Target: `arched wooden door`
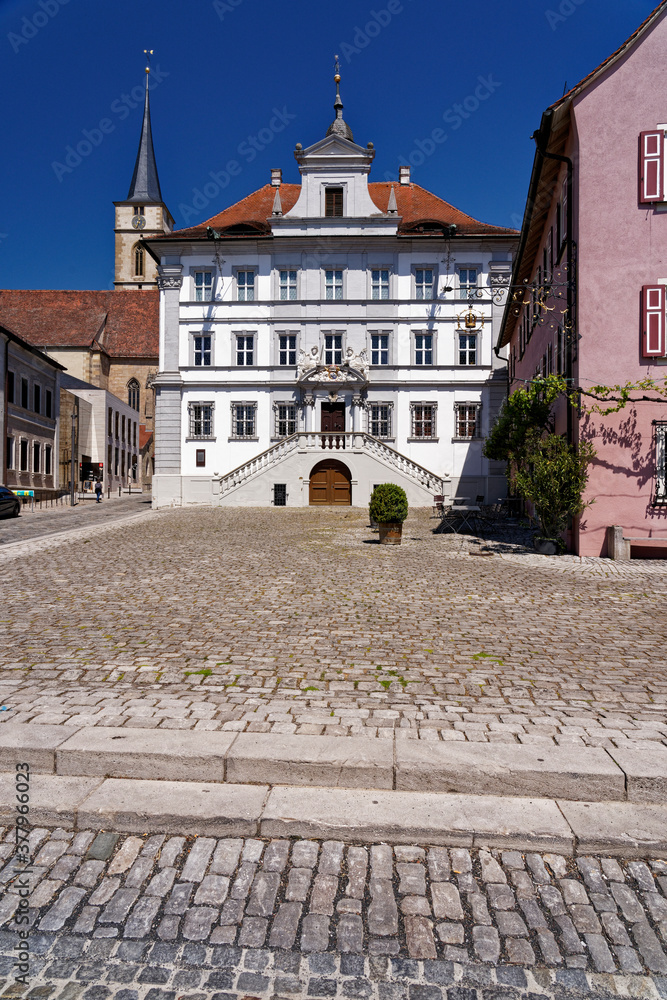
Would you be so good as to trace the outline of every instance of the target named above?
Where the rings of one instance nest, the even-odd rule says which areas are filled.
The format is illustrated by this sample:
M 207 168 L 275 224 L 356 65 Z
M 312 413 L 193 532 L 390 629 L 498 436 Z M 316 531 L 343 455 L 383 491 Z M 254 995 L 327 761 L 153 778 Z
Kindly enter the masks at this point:
M 333 459 L 325 459 L 313 467 L 310 476 L 309 501 L 310 505 L 351 505 L 351 475 L 348 468 L 341 462 Z

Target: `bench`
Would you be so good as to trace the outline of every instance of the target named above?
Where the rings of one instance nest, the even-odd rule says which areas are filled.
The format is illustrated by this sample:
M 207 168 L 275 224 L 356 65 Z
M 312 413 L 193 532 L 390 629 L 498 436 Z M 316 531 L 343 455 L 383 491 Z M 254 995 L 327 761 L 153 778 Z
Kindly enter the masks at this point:
M 616 525 L 607 527 L 606 534 L 608 557 L 614 560 L 626 561 L 631 559 L 631 548 L 653 549 L 664 550 L 664 557 L 667 557 L 667 537 L 624 536 L 622 527 Z

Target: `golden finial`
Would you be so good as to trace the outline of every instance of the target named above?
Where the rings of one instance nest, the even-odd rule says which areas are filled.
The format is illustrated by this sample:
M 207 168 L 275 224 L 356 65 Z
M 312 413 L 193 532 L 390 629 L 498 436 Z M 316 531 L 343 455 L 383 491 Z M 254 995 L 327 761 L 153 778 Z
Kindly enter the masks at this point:
M 150 73 L 150 58 L 153 54 L 155 50 L 144 50 L 144 54 L 148 55 L 147 56 L 147 61 L 149 65 L 146 66 L 145 71 L 147 74 Z

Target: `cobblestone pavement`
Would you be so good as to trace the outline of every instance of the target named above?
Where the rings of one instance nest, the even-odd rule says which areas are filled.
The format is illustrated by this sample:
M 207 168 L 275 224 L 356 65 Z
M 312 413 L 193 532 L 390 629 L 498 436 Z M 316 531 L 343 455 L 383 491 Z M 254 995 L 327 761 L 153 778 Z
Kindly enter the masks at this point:
M 102 523 L 106 523 L 139 513 L 150 507 L 151 499 L 150 494 L 134 493 L 104 499 L 99 505 L 94 499 L 81 500 L 73 507 L 65 504 L 37 507 L 33 512 L 29 506 L 23 506 L 20 517 L 0 519 L 0 546 L 13 543 L 35 539 L 76 528 L 93 526 Z
M 667 742 L 667 681 L 664 614 L 667 562 L 631 562 L 535 556 L 518 545 L 431 533 L 436 523 L 425 510 L 413 513 L 405 525 L 402 547 L 379 546 L 361 509 L 198 509 L 152 512 L 136 520 L 26 544 L 0 554 L 0 571 L 5 598 L 0 653 L 0 719 L 53 724 L 125 726 L 456 740 L 615 746 L 648 741 Z
M 554 855 L 377 844 L 363 847 L 335 842 L 135 836 L 35 829 L 30 832 L 30 987 L 28 996 L 126 1000 L 213 996 L 226 1000 L 241 996 L 378 998 L 385 1000 L 475 1000 L 477 987 L 481 1000 L 508 1000 L 527 990 L 531 997 L 559 995 L 568 987 L 591 995 L 667 996 L 667 862 Z M 13 917 L 24 881 L 14 861 L 14 832 L 0 831 L 3 897 L 0 901 L 0 996 L 13 981 L 18 938 Z

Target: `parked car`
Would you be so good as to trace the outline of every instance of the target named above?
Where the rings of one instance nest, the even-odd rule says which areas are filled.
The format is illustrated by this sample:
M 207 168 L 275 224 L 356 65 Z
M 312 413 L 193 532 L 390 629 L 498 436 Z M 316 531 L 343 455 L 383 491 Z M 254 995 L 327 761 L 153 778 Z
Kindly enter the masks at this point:
M 21 503 L 18 497 L 6 486 L 0 486 L 0 517 L 14 517 L 19 515 L 21 507 Z

